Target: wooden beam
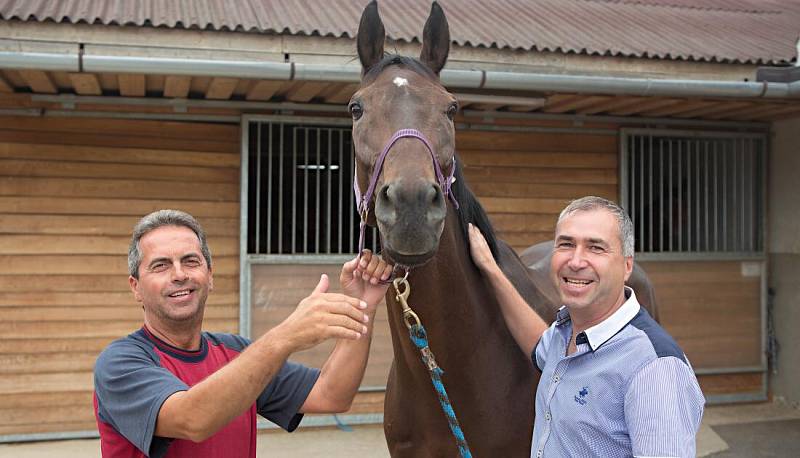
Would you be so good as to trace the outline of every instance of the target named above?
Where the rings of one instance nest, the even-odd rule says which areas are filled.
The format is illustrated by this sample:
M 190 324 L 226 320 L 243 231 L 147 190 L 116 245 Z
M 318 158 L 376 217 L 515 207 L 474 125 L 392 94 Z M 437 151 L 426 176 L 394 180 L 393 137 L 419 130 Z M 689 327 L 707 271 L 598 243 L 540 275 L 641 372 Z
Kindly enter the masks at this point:
M 49 93 L 53 94 L 57 93 L 57 88 L 46 72 L 38 70 L 19 70 L 20 75 L 33 92 L 40 93 Z
M 333 104 L 343 104 L 348 102 L 352 96 L 357 90 L 359 86 L 358 84 L 343 84 L 339 85 L 335 85 L 319 95 L 325 100 L 326 103 Z
M 708 116 L 711 119 L 736 119 L 742 117 L 746 119 L 759 114 L 771 111 L 782 106 L 774 103 L 754 103 L 750 106 L 730 111 L 715 114 Z
M 755 116 L 748 116 L 743 119 L 749 120 L 751 119 L 760 120 L 769 120 L 775 118 L 779 118 L 792 117 L 793 114 L 800 111 L 800 105 L 796 104 L 788 105 L 772 106 L 773 109 L 759 114 Z
M 257 82 L 253 86 L 247 93 L 245 96 L 246 100 L 261 101 L 266 101 L 273 97 L 274 94 L 282 87 L 284 83 L 283 81 L 262 80 Z
M 239 81 L 237 78 L 214 77 L 205 94 L 206 99 L 221 100 L 229 100 Z
M 96 75 L 89 73 L 69 73 L 69 77 L 77 95 L 102 95 L 102 89 Z
M 709 106 L 716 103 L 705 100 L 692 101 L 684 100 L 680 100 L 681 103 L 674 105 L 658 109 L 654 109 L 647 112 L 646 115 L 654 117 L 667 116 L 692 109 Z
M 12 85 L 0 74 L 0 92 L 9 93 L 13 93 L 14 89 Z
M 560 103 L 550 105 L 545 107 L 544 111 L 550 113 L 564 113 L 576 110 L 588 106 L 594 105 L 600 102 L 611 100 L 613 98 L 609 96 L 583 96 L 578 98 L 566 100 Z
M 576 113 L 588 115 L 613 111 L 613 110 L 626 108 L 643 102 L 651 99 L 647 97 L 616 97 L 610 100 L 605 100 L 593 105 L 592 105 L 576 110 Z
M 556 94 L 547 98 L 546 102 L 541 111 L 549 112 L 551 108 L 557 108 L 564 104 L 583 99 L 584 96 L 580 95 L 572 94 Z
M 287 99 L 293 102 L 308 102 L 330 85 L 330 83 L 310 82 L 305 82 L 294 88 L 287 95 Z
M 672 99 L 654 98 L 654 99 L 631 106 L 627 108 L 614 110 L 612 114 L 621 116 L 636 115 L 640 115 L 649 116 L 655 110 L 662 109 L 666 107 L 671 107 L 682 103 L 685 101 L 681 99 Z
M 146 92 L 145 76 L 137 74 L 120 74 L 118 77 L 120 94 L 123 96 L 128 96 L 141 97 L 145 96 Z
M 167 76 L 165 80 L 163 96 L 170 98 L 185 98 L 188 96 L 191 83 L 191 77 L 185 76 Z
M 753 102 L 721 102 L 711 106 L 677 113 L 672 116 L 683 118 L 689 118 L 706 117 L 720 113 L 728 112 L 746 107 L 752 108 L 756 104 Z

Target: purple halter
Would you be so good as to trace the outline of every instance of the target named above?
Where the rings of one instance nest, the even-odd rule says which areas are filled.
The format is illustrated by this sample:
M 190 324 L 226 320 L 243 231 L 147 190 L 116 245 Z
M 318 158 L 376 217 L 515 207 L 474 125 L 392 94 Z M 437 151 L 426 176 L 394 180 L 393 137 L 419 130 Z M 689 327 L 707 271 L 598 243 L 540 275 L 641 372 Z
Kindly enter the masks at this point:
M 415 138 L 419 140 L 424 144 L 431 156 L 436 176 L 439 184 L 445 197 L 449 197 L 457 210 L 460 206 L 451 191 L 451 186 L 455 179 L 454 175 L 456 167 L 455 156 L 453 158 L 453 164 L 449 175 L 444 177 L 438 160 L 430 143 L 422 133 L 415 129 L 400 129 L 389 139 L 378 158 L 373 170 L 366 193 L 362 196 L 358 183 L 357 173 L 354 169 L 354 189 L 357 209 L 361 218 L 358 255 L 359 257 L 364 248 L 364 242 L 367 219 L 369 208 L 385 159 L 393 145 L 401 138 Z

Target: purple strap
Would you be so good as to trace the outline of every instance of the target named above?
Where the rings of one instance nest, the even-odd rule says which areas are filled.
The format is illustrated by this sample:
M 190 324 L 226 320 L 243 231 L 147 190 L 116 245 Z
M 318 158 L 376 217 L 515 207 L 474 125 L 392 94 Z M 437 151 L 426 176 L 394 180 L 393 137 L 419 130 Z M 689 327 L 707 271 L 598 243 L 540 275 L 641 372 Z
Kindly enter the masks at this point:
M 363 252 L 366 224 L 366 214 L 369 208 L 385 159 L 393 145 L 401 138 L 415 138 L 421 141 L 425 145 L 431 156 L 436 176 L 440 186 L 445 196 L 450 198 L 457 210 L 460 206 L 451 191 L 451 186 L 454 180 L 456 165 L 454 156 L 450 174 L 446 177 L 443 176 L 439 162 L 429 142 L 421 132 L 415 129 L 400 129 L 389 139 L 377 160 L 372 173 L 366 193 L 362 196 L 361 192 L 358 185 L 357 168 L 354 171 L 354 190 L 358 212 L 361 217 L 358 256 Z

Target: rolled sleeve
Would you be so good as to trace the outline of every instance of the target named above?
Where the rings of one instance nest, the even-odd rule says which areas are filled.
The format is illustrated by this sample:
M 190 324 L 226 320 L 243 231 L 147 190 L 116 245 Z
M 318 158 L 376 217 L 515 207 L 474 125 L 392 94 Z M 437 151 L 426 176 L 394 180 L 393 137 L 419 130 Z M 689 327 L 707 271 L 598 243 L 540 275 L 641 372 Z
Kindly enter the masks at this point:
M 695 457 L 695 440 L 702 416 L 704 404 L 704 398 L 691 367 L 684 360 L 670 356 L 658 358 L 647 364 L 635 374 L 631 380 L 625 396 L 625 417 L 634 456 L 649 457 Z

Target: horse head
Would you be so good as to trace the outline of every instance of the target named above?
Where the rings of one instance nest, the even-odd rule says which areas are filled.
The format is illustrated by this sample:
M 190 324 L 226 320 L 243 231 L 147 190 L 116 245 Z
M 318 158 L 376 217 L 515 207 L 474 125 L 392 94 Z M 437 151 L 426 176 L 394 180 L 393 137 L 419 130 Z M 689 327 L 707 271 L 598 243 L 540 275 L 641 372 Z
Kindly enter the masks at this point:
M 378 227 L 382 237 L 383 253 L 397 263 L 407 266 L 420 265 L 432 258 L 437 250 L 447 211 L 447 199 L 455 168 L 455 130 L 453 120 L 458 110 L 457 100 L 440 83 L 439 73 L 447 60 L 450 38 L 447 20 L 441 7 L 434 2 L 423 31 L 423 46 L 419 59 L 384 54 L 385 29 L 378 13 L 377 3 L 373 1 L 365 8 L 360 21 L 357 37 L 357 49 L 362 68 L 362 81 L 347 107 L 353 118 L 353 139 L 356 162 L 356 193 L 365 197 L 359 204 L 363 219 Z

